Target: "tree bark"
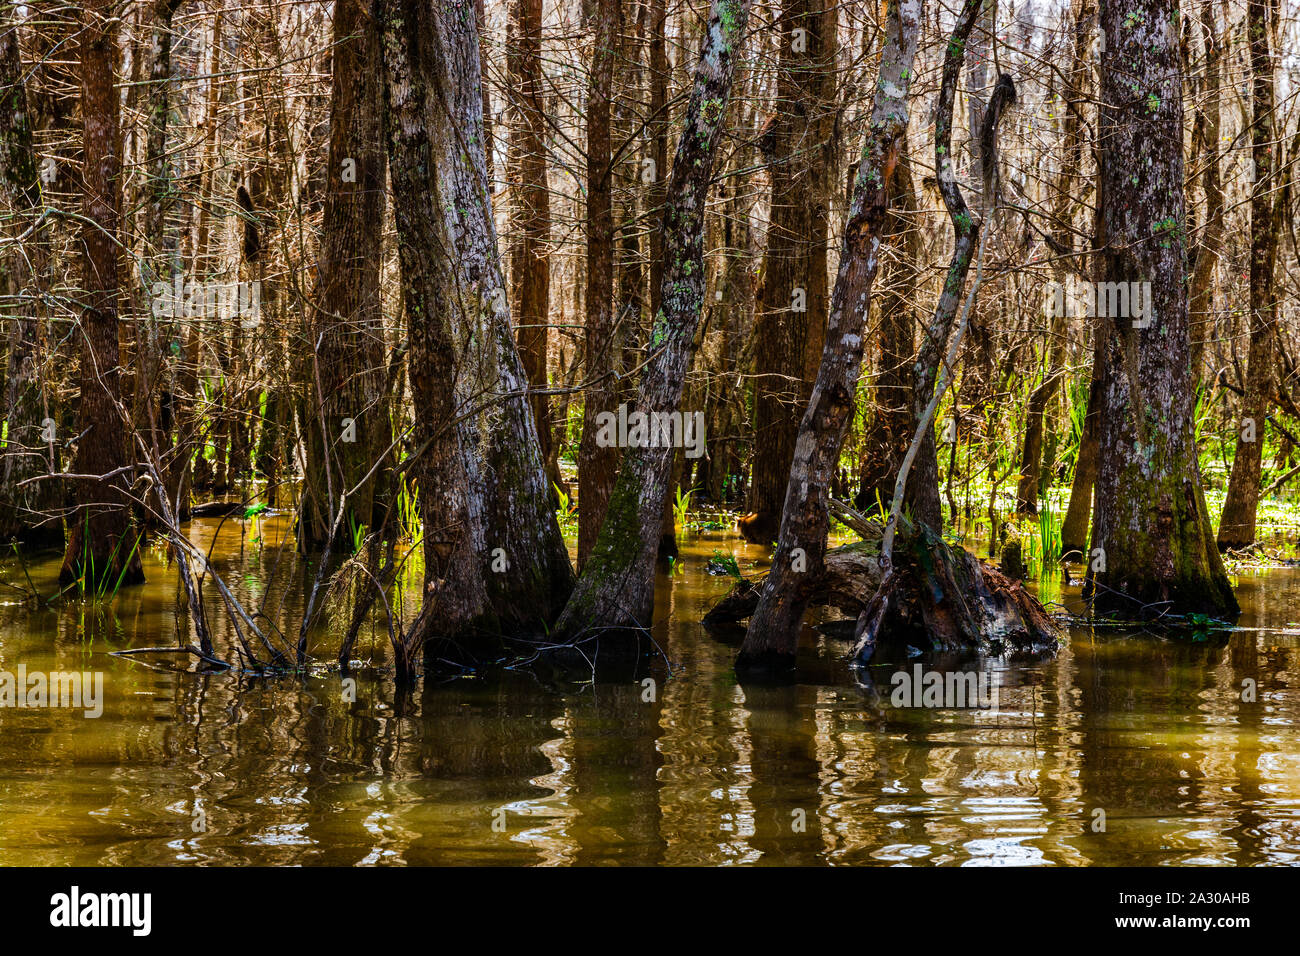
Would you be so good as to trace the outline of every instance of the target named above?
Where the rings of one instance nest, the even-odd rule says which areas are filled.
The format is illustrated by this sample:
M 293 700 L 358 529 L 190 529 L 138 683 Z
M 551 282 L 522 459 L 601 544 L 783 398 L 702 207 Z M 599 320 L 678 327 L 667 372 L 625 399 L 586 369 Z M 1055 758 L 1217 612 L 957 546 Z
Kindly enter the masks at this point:
M 822 567 L 829 521 L 827 498 L 855 401 L 864 345 L 864 325 L 879 260 L 880 239 L 887 222 L 889 189 L 900 155 L 908 118 L 908 92 L 912 78 L 922 12 L 921 0 L 889 0 L 886 37 L 869 129 L 865 137 L 831 303 L 821 367 L 802 421 L 787 487 L 777 550 L 737 662 L 738 670 L 791 665 L 806 605 L 797 587 L 803 573 L 818 574 Z
M 634 412 L 670 414 L 678 411 L 704 298 L 703 232 L 707 197 L 738 56 L 737 46 L 745 32 L 750 0 L 714 0 L 667 192 L 663 221 L 665 267 L 661 310 L 655 314 Z M 666 442 L 646 442 L 628 449 L 600 533 L 572 595 L 555 628 L 569 643 L 610 630 L 649 628 L 654 607 L 654 567 L 662 524 L 662 511 L 677 448 Z
M 1201 140 L 1203 171 L 1201 182 L 1205 201 L 1205 217 L 1202 235 L 1195 257 L 1189 295 L 1191 362 L 1194 384 L 1200 384 L 1206 343 L 1214 334 L 1213 292 L 1215 267 L 1222 252 L 1224 200 L 1220 169 L 1221 131 L 1220 100 L 1222 47 L 1215 32 L 1213 0 L 1203 0 L 1200 6 L 1200 24 L 1204 56 L 1203 107 L 1196 115 L 1195 132 Z
M 1261 482 L 1262 454 L 1275 362 L 1275 339 L 1278 319 L 1275 286 L 1277 251 L 1282 212 L 1275 174 L 1281 145 L 1276 138 L 1274 112 L 1275 86 L 1269 43 L 1270 32 L 1270 0 L 1247 0 L 1247 26 L 1252 97 L 1251 153 L 1255 172 L 1251 196 L 1249 356 L 1235 452 L 1216 542 L 1220 550 L 1244 548 L 1255 542 L 1257 509 Z
M 121 201 L 120 98 L 115 85 L 114 67 L 117 51 L 117 23 L 108 0 L 90 0 L 84 8 L 80 44 L 80 61 L 83 127 L 83 224 L 81 230 L 83 285 L 78 333 L 82 343 L 77 447 L 72 472 L 93 477 L 76 481 L 78 508 L 71 518 L 60 583 L 82 582 L 91 591 L 144 581 L 127 493 L 129 464 L 120 395 L 118 237 Z
M 754 455 L 748 501 L 749 516 L 740 526 L 743 536 L 752 543 L 769 544 L 777 533 L 802 413 L 810 392 L 805 359 L 809 337 L 824 324 L 827 305 L 827 207 L 822 171 L 826 164 L 820 140 L 824 129 L 822 113 L 834 107 L 826 89 L 833 84 L 833 59 L 828 60 L 827 49 L 834 50 L 834 16 L 827 17 L 824 0 L 785 0 L 776 28 L 781 41 L 775 112 L 762 141 L 765 160 L 771 164 L 771 215 L 754 331 Z
M 510 131 L 510 185 L 514 199 L 514 239 L 511 245 L 511 305 L 516 321 L 519 350 L 531 389 L 545 389 L 548 383 L 547 372 L 550 296 L 549 244 L 551 224 L 550 201 L 547 172 L 545 109 L 541 62 L 542 0 L 512 0 L 511 13 L 512 41 L 509 52 L 509 71 L 514 87 L 514 121 Z M 530 397 L 541 452 L 553 481 L 557 474 L 548 395 L 534 393 Z
M 487 189 L 482 129 L 481 69 L 472 0 L 452 0 L 433 9 L 418 0 L 385 0 L 382 16 L 390 130 L 390 162 L 411 349 L 409 366 L 416 420 L 415 453 L 427 557 L 425 607 L 412 632 L 419 637 L 467 631 L 479 623 L 503 630 L 540 627 L 554 618 L 571 588 L 572 572 L 549 496 L 527 393 L 527 380 L 515 344 Z
M 620 449 L 612 444 L 603 446 L 598 441 L 598 416 L 617 410 L 618 394 L 615 378 L 609 374 L 620 360 L 614 337 L 614 222 L 612 202 L 611 127 L 614 67 L 621 0 L 597 0 L 591 23 L 593 42 L 587 101 L 586 204 L 586 267 L 585 378 L 583 426 L 578 454 L 579 518 L 577 561 L 580 572 L 594 547 L 617 476 Z
M 55 480 L 29 481 L 37 476 L 59 471 L 55 442 L 42 440 L 43 423 L 51 414 L 42 363 L 42 286 L 49 257 L 47 229 L 41 221 L 44 206 L 33 139 L 33 126 L 22 69 L 15 3 L 0 4 L 0 206 L 12 211 L 5 238 L 12 243 L 10 255 L 0 259 L 0 296 L 4 296 L 8 346 L 1 395 L 7 432 L 0 450 L 0 543 L 14 540 L 33 548 L 56 547 L 63 545 L 62 527 L 57 512 L 64 490 Z M 17 238 L 27 232 L 32 234 L 22 242 Z
M 348 538 L 361 526 L 375 531 L 384 520 L 392 430 L 386 392 L 386 354 L 380 286 L 387 164 L 384 136 L 380 33 L 374 0 L 335 0 L 330 138 L 315 308 L 310 311 L 309 351 L 301 377 L 307 396 L 304 433 L 308 465 L 298 529 L 299 548 L 308 552 L 324 547 L 333 529 L 340 495 L 349 492 L 344 517 L 337 524 Z
M 1128 317 L 1108 317 L 1101 324 L 1105 355 L 1101 456 L 1095 499 L 1093 549 L 1100 548 L 1105 566 L 1093 562 L 1089 589 L 1095 611 L 1133 618 L 1146 614 L 1196 612 L 1227 616 L 1238 610 L 1214 542 L 1205 508 L 1194 438 L 1194 407 L 1187 306 L 1181 73 L 1174 0 L 1103 0 L 1100 17 L 1106 45 L 1102 54 L 1100 144 L 1101 275 L 1109 282 L 1150 282 L 1146 313 L 1136 328 Z

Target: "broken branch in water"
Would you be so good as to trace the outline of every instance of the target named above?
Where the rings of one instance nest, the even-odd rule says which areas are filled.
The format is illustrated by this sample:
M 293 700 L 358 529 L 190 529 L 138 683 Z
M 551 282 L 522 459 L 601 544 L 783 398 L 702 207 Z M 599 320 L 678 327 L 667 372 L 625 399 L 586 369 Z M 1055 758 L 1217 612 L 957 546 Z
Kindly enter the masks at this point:
M 164 654 L 190 654 L 215 667 L 224 670 L 228 670 L 232 667 L 230 663 L 205 654 L 193 645 L 186 645 L 178 647 L 165 646 L 155 647 L 133 648 L 111 651 L 110 655 L 129 659 L 137 655 L 153 653 Z

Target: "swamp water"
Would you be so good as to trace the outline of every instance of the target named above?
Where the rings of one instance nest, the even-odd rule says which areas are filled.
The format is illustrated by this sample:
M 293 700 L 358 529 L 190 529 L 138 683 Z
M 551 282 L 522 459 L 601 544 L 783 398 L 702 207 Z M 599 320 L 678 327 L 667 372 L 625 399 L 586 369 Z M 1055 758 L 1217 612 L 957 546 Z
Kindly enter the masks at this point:
M 317 864 L 724 864 L 1103 865 L 1286 864 L 1300 861 L 1300 572 L 1280 569 L 1237 576 L 1241 628 L 1181 644 L 1138 632 L 1076 628 L 1053 659 L 984 661 L 998 688 L 998 709 L 892 709 L 889 666 L 871 668 L 879 695 L 865 691 L 843 660 L 848 644 L 817 633 L 792 687 L 739 686 L 731 669 L 735 648 L 710 637 L 697 622 L 731 582 L 705 571 L 715 552 L 734 553 L 747 574 L 765 554 L 726 531 L 686 535 L 678 572 L 660 576 L 655 637 L 673 662 L 671 677 L 658 676 L 652 696 L 641 682 L 546 686 L 529 672 L 505 670 L 423 681 L 409 699 L 395 699 L 392 682 L 373 670 L 359 672 L 355 702 L 344 701 L 340 675 L 325 668 L 305 679 L 177 672 L 110 655 L 111 650 L 176 643 L 175 577 L 155 551 L 146 556 L 147 585 L 124 590 L 110 603 L 65 602 L 37 611 L 22 593 L 53 593 L 58 558 L 0 559 L 0 671 L 103 672 L 102 717 L 88 719 L 80 709 L 0 707 L 0 865 Z M 293 552 L 286 518 L 265 518 L 254 529 L 235 521 L 195 520 L 189 529 L 242 600 L 265 605 L 287 629 L 301 612 L 304 570 Z M 380 623 L 364 631 L 356 655 L 382 666 L 388 636 Z M 230 644 L 214 590 L 206 596 L 221 648 Z M 1042 595 L 1070 605 L 1078 588 Z M 330 660 L 332 643 L 323 631 L 318 659 Z M 1242 701 L 1243 681 L 1255 681 L 1255 701 Z

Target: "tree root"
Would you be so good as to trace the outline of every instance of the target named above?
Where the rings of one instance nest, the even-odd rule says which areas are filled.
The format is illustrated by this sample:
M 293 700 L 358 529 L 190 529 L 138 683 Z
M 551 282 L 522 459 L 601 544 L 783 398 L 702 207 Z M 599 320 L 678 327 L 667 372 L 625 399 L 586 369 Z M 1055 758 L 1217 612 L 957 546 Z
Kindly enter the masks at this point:
M 831 607 L 856 620 L 854 657 L 863 664 L 872 657 L 878 644 L 906 644 L 929 650 L 951 651 L 976 649 L 999 654 L 1006 646 L 1042 651 L 1056 648 L 1062 631 L 1042 605 L 1024 587 L 963 549 L 950 546 L 924 525 L 901 528 L 890 573 L 882 575 L 879 559 L 879 540 L 868 539 L 828 551 L 821 572 L 808 574 L 800 586 L 800 595 L 811 606 Z M 741 581 L 706 614 L 703 623 L 711 632 L 739 625 L 757 606 L 760 589 L 753 581 Z

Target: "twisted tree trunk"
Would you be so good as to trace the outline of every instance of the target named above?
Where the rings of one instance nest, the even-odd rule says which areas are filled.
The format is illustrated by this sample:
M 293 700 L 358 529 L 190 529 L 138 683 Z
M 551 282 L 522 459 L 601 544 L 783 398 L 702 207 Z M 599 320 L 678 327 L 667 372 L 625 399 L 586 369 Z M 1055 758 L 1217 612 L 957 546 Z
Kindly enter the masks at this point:
M 900 604 L 915 594 L 923 608 L 929 608 L 936 619 L 949 618 L 958 632 L 978 636 L 978 621 L 964 610 L 955 582 L 956 567 L 942 552 L 925 543 L 942 540 L 940 528 L 921 521 L 903 535 L 917 561 L 912 567 L 893 565 L 895 535 L 904 521 L 901 506 L 906 493 L 909 473 L 919 451 L 933 440 L 933 419 L 942 398 L 954 380 L 957 360 L 982 277 L 983 257 L 998 193 L 996 134 L 1003 113 L 1016 99 L 1015 85 L 1008 75 L 1000 75 L 982 118 L 978 137 L 980 142 L 982 217 L 974 225 L 951 170 L 950 152 L 952 103 L 966 37 L 970 32 L 969 7 L 959 16 L 946 52 L 936 126 L 936 165 L 940 189 L 955 232 L 953 256 L 926 345 L 947 340 L 941 366 L 935 362 L 936 383 L 929 387 L 919 373 L 917 393 L 929 396 L 926 406 L 917 416 L 917 429 L 898 473 L 890 512 L 882 538 L 880 557 L 883 577 L 867 608 L 860 614 L 855 628 L 858 644 L 855 653 L 859 659 L 868 659 L 881 636 L 896 624 Z M 958 316 L 956 309 L 971 262 L 971 249 L 966 240 L 977 242 L 975 279 Z M 927 571 L 924 582 L 918 577 L 917 570 Z M 918 361 L 918 373 L 930 368 Z
M 908 97 L 922 14 L 922 0 L 889 0 L 887 32 L 871 119 L 860 159 L 840 263 L 832 297 L 822 362 L 807 410 L 803 416 L 788 483 L 776 553 L 736 665 L 738 669 L 791 666 L 807 601 L 797 587 L 803 573 L 819 574 L 825 554 L 830 486 L 854 405 L 862 361 L 864 326 L 878 264 L 881 235 L 887 223 L 889 191 L 907 124 Z

